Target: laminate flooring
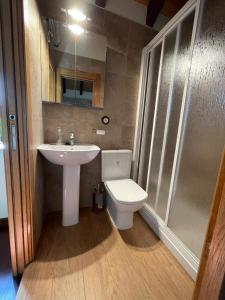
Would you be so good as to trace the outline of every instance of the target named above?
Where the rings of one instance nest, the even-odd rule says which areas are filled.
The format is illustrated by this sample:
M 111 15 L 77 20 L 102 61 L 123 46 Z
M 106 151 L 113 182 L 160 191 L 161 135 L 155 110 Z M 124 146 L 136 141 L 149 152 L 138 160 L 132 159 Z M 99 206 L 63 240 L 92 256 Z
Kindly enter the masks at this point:
M 80 221 L 78 225 L 67 227 L 61 227 L 61 216 L 57 214 L 48 215 L 42 234 L 36 258 L 25 270 L 17 295 L 17 300 L 27 299 L 48 300 L 94 299 L 101 300 L 114 299 L 123 300 L 128 299 L 143 300 L 147 299 L 156 300 L 170 300 L 175 299 L 180 300 L 191 299 L 194 287 L 194 283 L 165 246 L 154 234 L 138 213 L 135 214 L 133 229 L 120 231 L 113 227 L 106 212 L 95 213 L 89 209 L 80 209 Z

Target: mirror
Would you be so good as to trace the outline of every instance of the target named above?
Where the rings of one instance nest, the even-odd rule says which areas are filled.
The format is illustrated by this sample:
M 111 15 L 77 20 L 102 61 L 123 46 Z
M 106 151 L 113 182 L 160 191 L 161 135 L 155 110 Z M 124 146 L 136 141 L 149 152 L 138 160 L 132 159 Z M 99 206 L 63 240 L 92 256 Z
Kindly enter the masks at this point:
M 72 104 L 84 107 L 101 107 L 101 96 L 100 94 L 101 76 L 99 73 L 95 73 L 83 72 L 75 69 L 75 70 L 60 68 L 57 69 L 56 88 L 56 102 L 66 104 Z
M 106 38 L 98 29 L 94 24 L 94 20 L 85 15 L 85 6 L 82 13 L 80 10 L 57 7 L 55 1 L 48 1 L 38 0 L 42 20 L 44 35 L 42 44 L 43 44 L 41 53 L 43 66 L 43 74 L 42 78 L 46 78 L 46 71 L 48 74 L 48 83 L 44 82 L 45 90 L 42 94 L 42 100 L 45 101 L 90 108 L 103 108 L 104 100 L 105 69 L 106 63 L 106 53 L 107 47 Z

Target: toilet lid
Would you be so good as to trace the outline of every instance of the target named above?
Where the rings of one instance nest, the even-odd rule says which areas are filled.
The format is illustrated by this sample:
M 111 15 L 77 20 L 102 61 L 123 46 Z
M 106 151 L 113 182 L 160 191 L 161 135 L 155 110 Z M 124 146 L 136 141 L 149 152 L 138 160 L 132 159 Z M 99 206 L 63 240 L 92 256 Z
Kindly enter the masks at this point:
M 146 200 L 148 195 L 140 186 L 131 179 L 119 179 L 121 180 L 116 180 L 106 181 L 105 183 L 107 188 L 110 192 L 114 198 L 116 200 L 124 204 L 132 204 Z

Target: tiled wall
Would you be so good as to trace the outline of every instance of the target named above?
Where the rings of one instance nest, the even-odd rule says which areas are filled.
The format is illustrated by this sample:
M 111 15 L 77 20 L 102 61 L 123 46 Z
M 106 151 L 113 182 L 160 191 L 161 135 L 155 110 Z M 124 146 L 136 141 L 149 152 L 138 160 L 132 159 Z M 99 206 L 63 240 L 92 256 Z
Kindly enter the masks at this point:
M 94 8 L 93 16 L 98 16 L 99 32 L 100 30 L 107 36 L 107 50 L 106 73 L 105 88 L 104 109 L 102 110 L 65 106 L 57 104 L 43 104 L 44 135 L 45 143 L 55 142 L 57 138 L 57 127 L 60 126 L 63 130 L 65 138 L 68 138 L 68 132 L 75 131 L 76 141 L 80 143 L 92 143 L 101 147 L 101 149 L 112 149 L 125 148 L 132 149 L 133 144 L 137 104 L 139 77 L 141 54 L 142 48 L 155 36 L 156 32 L 148 28 L 98 8 Z M 62 169 L 45 161 L 45 201 L 47 211 L 57 210 L 61 208 L 62 196 Z M 95 160 L 81 168 L 81 179 L 80 206 L 87 206 L 91 204 L 92 196 L 92 192 L 97 183 L 101 181 L 100 158 L 100 154 Z M 107 114 L 110 118 L 110 124 L 106 126 L 101 124 L 101 117 Z M 95 129 L 106 129 L 105 137 L 96 135 Z

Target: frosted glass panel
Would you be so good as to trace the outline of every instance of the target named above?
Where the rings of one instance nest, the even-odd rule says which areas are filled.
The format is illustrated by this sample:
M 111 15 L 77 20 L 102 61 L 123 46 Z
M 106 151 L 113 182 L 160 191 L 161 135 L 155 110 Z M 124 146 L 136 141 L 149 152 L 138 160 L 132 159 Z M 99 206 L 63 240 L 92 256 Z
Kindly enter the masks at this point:
M 166 112 L 167 110 L 168 98 L 172 67 L 172 65 L 174 54 L 176 35 L 176 29 L 167 36 L 165 40 L 165 44 L 163 62 L 161 76 L 161 82 L 158 103 L 157 115 L 156 116 L 155 131 L 152 150 L 152 155 L 150 173 L 148 195 L 148 201 L 151 206 L 154 206 L 156 197 L 160 161 L 161 157 L 161 153 L 165 123 Z
M 158 187 L 159 191 L 158 198 L 158 202 L 156 210 L 162 219 L 165 219 L 167 205 L 169 192 L 170 182 L 172 171 L 178 129 L 180 114 L 184 85 L 188 69 L 188 64 L 186 63 L 188 58 L 189 52 L 192 33 L 192 29 L 194 20 L 194 12 L 186 18 L 181 25 L 180 36 L 176 59 L 175 64 L 175 69 L 173 85 L 173 91 L 171 104 L 170 111 L 168 111 L 169 116 L 169 120 L 167 136 L 165 142 L 166 142 L 164 159 L 163 163 L 161 181 Z
M 168 225 L 173 231 L 188 247 L 192 251 L 199 257 L 201 253 L 207 225 L 211 203 L 222 153 L 225 143 L 225 99 L 224 95 L 225 77 L 224 78 L 225 70 L 224 63 L 225 59 L 224 44 L 224 23 L 222 22 L 224 15 L 224 10 L 218 11 L 211 9 L 209 15 L 207 7 L 202 18 L 201 29 L 195 43 L 190 78 L 190 90 L 187 98 L 183 140 L 181 144 L 181 154 L 178 163 L 176 184 L 174 187 L 174 192 L 170 212 Z
M 139 170 L 139 183 L 143 189 L 146 189 L 147 176 L 148 170 L 148 166 L 150 147 L 152 132 L 153 119 L 154 115 L 155 103 L 157 87 L 159 67 L 161 54 L 161 43 L 151 51 L 150 65 L 149 70 L 149 77 L 150 75 L 148 87 L 149 91 L 149 99 L 146 99 L 146 104 L 144 122 L 142 138 L 141 151 L 141 156 Z

